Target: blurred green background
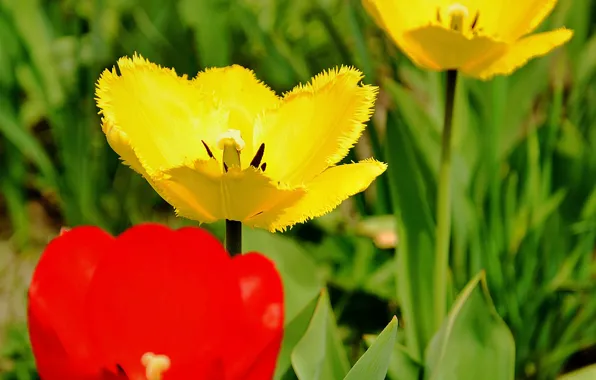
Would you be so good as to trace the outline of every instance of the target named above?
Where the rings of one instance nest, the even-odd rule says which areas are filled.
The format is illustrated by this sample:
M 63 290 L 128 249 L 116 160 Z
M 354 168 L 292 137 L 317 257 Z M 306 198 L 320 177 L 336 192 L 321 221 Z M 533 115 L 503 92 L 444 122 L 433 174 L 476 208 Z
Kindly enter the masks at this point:
M 26 286 L 40 251 L 63 225 L 97 224 L 116 234 L 134 223 L 157 221 L 179 226 L 193 223 L 178 218 L 141 177 L 122 165 L 103 137 L 94 100 L 94 85 L 102 70 L 115 64 L 117 58 L 137 52 L 152 61 L 192 76 L 205 67 L 241 64 L 254 70 L 258 77 L 280 93 L 335 65 L 353 65 L 365 72 L 365 82 L 382 86 L 374 118 L 347 161 L 373 156 L 390 164 L 390 169 L 365 193 L 352 198 L 331 214 L 282 234 L 245 230 L 245 249 L 260 249 L 276 259 L 288 286 L 287 330 L 276 378 L 296 379 L 291 350 L 306 329 L 322 287 L 330 289 L 318 300 L 331 306 L 323 344 L 333 344 L 339 349 L 328 379 L 340 379 L 366 348 L 366 334 L 377 334 L 401 310 L 396 295 L 395 247 L 399 244 L 396 217 L 404 221 L 405 230 L 433 222 L 443 103 L 443 75 L 418 70 L 397 50 L 367 16 L 358 0 L 182 0 L 178 1 L 136 0 L 0 0 L 0 379 L 34 379 L 36 375 L 24 324 Z M 454 137 L 452 281 L 458 291 L 477 273 L 485 268 L 493 302 L 515 336 L 518 379 L 553 379 L 565 371 L 596 362 L 596 32 L 596 2 L 589 0 L 561 0 L 552 16 L 540 28 L 546 30 L 565 25 L 576 32 L 571 42 L 544 58 L 535 60 L 513 75 L 484 82 L 463 78 L 458 87 Z M 395 360 L 388 377 L 397 380 L 406 367 Z M 221 224 L 206 226 L 220 237 L 224 235 Z

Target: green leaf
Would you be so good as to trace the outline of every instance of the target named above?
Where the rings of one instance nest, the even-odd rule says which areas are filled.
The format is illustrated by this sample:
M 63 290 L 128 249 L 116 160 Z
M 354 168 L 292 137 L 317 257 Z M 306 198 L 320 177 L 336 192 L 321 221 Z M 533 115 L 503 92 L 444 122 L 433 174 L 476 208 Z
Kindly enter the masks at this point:
M 417 361 L 411 356 L 406 347 L 399 343 L 396 343 L 393 348 L 387 373 L 389 379 L 396 380 L 419 380 L 421 371 L 423 369 L 423 365 Z M 367 345 L 371 346 L 374 342 L 377 336 L 373 335 L 368 335 L 364 337 L 364 339 Z
M 399 242 L 397 250 L 397 294 L 404 316 L 407 347 L 417 360 L 423 356 L 423 350 L 432 337 L 434 330 L 432 296 L 432 283 L 434 255 L 433 248 L 434 225 L 429 204 L 429 186 L 423 175 L 425 167 L 423 161 L 416 152 L 411 135 L 401 119 L 394 113 L 389 113 L 387 124 L 387 151 L 389 178 L 391 194 L 397 220 Z
M 591 380 L 596 379 L 596 364 L 591 365 L 575 371 L 571 372 L 559 377 L 557 380 Z
M 34 135 L 28 132 L 18 121 L 16 115 L 13 114 L 12 110 L 7 107 L 0 107 L 0 136 L 3 136 L 22 152 L 21 153 L 35 164 L 43 175 L 47 183 L 55 190 L 57 189 L 57 175 L 51 160 L 41 144 L 35 139 Z
M 323 290 L 308 329 L 296 346 L 291 356 L 292 365 L 299 380 L 335 380 L 343 378 L 347 373 L 349 369 L 349 364 L 342 343 L 340 339 L 327 292 Z
M 18 2 L 11 1 L 4 2 L 9 15 L 12 19 L 18 32 L 18 37 L 22 39 L 24 45 L 30 58 L 32 67 L 39 75 L 43 87 L 45 98 L 50 106 L 58 106 L 62 104 L 65 98 L 64 92 L 58 71 L 53 49 L 53 43 L 50 16 L 46 11 L 39 0 L 27 0 Z
M 421 364 L 413 359 L 406 347 L 400 344 L 396 344 L 392 356 L 388 372 L 392 380 L 417 380 L 420 378 L 420 374 L 423 368 Z
M 282 277 L 284 285 L 286 324 L 299 314 L 319 293 L 323 284 L 317 273 L 317 266 L 305 251 L 293 240 L 278 234 L 276 235 L 263 230 L 243 228 L 243 252 L 255 251 L 260 252 L 275 262 L 276 266 Z
M 277 362 L 276 369 L 274 376 L 274 380 L 282 379 L 284 375 L 291 366 L 291 356 L 294 349 L 305 333 L 308 327 L 314 312 L 318 300 L 315 296 L 310 303 L 295 317 L 290 320 L 286 320 L 284 331 L 284 335 L 280 351 Z
M 392 320 L 381 333 L 370 347 L 356 363 L 343 380 L 359 380 L 363 379 L 372 380 L 384 380 L 388 370 L 395 343 L 398 323 L 396 316 Z
M 515 346 L 513 337 L 507 326 L 498 315 L 493 305 L 486 286 L 485 273 L 482 272 L 469 282 L 459 296 L 445 321 L 428 346 L 425 357 L 425 379 L 438 380 L 513 380 L 515 368 Z

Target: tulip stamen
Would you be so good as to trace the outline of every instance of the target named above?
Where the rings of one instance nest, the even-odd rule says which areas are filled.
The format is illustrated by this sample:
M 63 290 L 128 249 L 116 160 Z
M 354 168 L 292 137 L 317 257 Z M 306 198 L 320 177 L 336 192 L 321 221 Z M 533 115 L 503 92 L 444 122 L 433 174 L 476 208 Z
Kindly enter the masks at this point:
M 463 32 L 464 22 L 469 16 L 468 8 L 463 5 L 459 3 L 455 3 L 447 7 L 447 14 L 450 20 L 450 28 L 454 31 L 459 32 Z
M 217 142 L 217 147 L 223 151 L 223 163 L 224 171 L 227 172 L 230 167 L 236 166 L 240 168 L 241 165 L 240 160 L 240 154 L 241 150 L 245 148 L 245 143 L 241 136 L 241 132 L 239 130 L 231 129 L 221 134 Z
M 259 167 L 263 158 L 265 148 L 265 144 L 263 142 L 259 147 L 255 155 L 250 164 L 250 166 L 257 168 Z
M 149 352 L 143 355 L 141 359 L 141 363 L 146 369 L 146 376 L 147 380 L 162 380 L 164 371 L 165 372 L 170 368 L 171 364 L 169 357 L 162 355 L 157 355 L 153 353 Z
M 212 152 L 204 140 L 201 140 L 202 143 L 206 151 L 210 158 L 214 158 L 214 156 Z
M 473 32 L 475 28 L 476 28 L 479 17 L 479 12 L 476 12 L 475 16 L 472 23 L 470 27 Z

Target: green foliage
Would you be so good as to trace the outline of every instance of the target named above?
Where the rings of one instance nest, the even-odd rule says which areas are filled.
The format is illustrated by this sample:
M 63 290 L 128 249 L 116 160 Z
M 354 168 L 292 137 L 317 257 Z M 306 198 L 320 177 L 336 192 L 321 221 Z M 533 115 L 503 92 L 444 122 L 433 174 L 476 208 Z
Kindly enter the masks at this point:
M 497 314 L 486 288 L 484 273 L 477 275 L 462 291 L 445 321 L 428 346 L 425 361 L 425 379 L 444 380 L 472 380 L 480 378 L 491 380 L 514 380 L 514 374 L 515 346 L 513 337 L 505 324 Z
M 336 323 L 329 300 L 326 292 L 322 292 L 309 325 L 305 333 L 296 346 L 292 354 L 292 365 L 299 380 L 322 380 L 341 379 L 346 375 L 349 369 L 349 363 L 339 336 Z
M 590 380 L 596 378 L 596 365 L 592 365 L 581 369 L 567 374 L 558 378 L 560 380 Z
M 366 378 L 372 380 L 383 380 L 387 374 L 392 354 L 395 344 L 396 334 L 398 325 L 395 316 L 390 323 L 375 340 L 371 346 L 356 363 L 344 379 L 345 380 L 357 380 Z
M 31 248 L 38 217 L 29 212 L 30 203 L 41 204 L 57 225 L 97 224 L 117 234 L 135 222 L 160 221 L 176 226 L 191 222 L 171 218 L 171 210 L 140 177 L 122 164 L 106 143 L 94 103 L 94 84 L 103 69 L 112 67 L 118 57 L 138 52 L 155 62 L 191 76 L 204 67 L 237 63 L 254 69 L 258 77 L 281 93 L 327 68 L 341 64 L 358 66 L 366 75 L 365 82 L 381 85 L 376 115 L 365 136 L 346 160 L 356 160 L 370 155 L 389 163 L 389 170 L 368 192 L 347 202 L 338 211 L 279 236 L 245 228 L 245 250 L 260 250 L 273 259 L 282 273 L 286 294 L 286 330 L 275 379 L 351 379 L 364 367 L 382 370 L 391 345 L 388 379 L 450 378 L 435 375 L 439 369 L 473 356 L 473 369 L 496 375 L 485 358 L 496 346 L 508 361 L 512 350 L 509 333 L 493 310 L 503 319 L 515 337 L 515 376 L 520 379 L 553 379 L 566 367 L 590 363 L 569 363 L 574 354 L 596 345 L 596 266 L 593 255 L 596 241 L 596 43 L 596 4 L 589 0 L 561 0 L 544 28 L 566 25 L 575 31 L 572 42 L 546 57 L 532 61 L 512 76 L 484 82 L 463 78 L 458 85 L 454 127 L 452 246 L 450 300 L 452 329 L 435 332 L 431 285 L 435 222 L 434 218 L 444 87 L 442 74 L 422 71 L 403 58 L 364 12 L 359 0 L 294 1 L 288 0 L 187 0 L 173 1 L 107 0 L 85 1 L 0 0 L 0 227 L 10 223 L 11 241 L 20 252 Z M 0 376 L 4 379 L 33 379 L 33 363 L 24 329 L 10 331 L 1 349 Z M 395 344 L 390 343 L 396 324 L 392 321 L 374 345 L 370 336 L 384 329 L 395 314 L 400 322 Z M 218 235 L 222 225 L 207 226 Z M 485 270 L 486 282 L 474 276 Z

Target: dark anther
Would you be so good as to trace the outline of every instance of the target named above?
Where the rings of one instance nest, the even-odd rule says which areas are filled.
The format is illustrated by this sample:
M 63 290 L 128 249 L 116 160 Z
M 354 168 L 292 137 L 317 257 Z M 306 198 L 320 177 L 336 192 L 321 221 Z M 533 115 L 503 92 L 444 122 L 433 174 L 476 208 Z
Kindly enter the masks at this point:
M 126 376 L 126 373 L 123 368 L 120 364 L 116 364 L 116 368 L 117 368 L 118 375 L 121 375 Z
M 260 169 L 264 172 L 266 170 L 267 164 L 265 163 L 263 163 L 260 168 L 262 168 Z
M 256 153 L 250 164 L 250 166 L 252 166 L 256 168 L 258 168 L 262 160 L 264 153 L 265 148 L 265 144 L 263 143 L 262 143 Z
M 471 29 L 474 30 L 475 26 L 476 27 L 479 16 L 479 12 L 476 12 L 475 18 L 474 19 L 471 25 Z
M 437 8 L 436 13 L 436 17 L 438 22 L 441 23 L 442 23 L 440 12 L 440 8 Z
M 207 144 L 206 144 L 204 140 L 201 140 L 201 141 L 205 148 L 210 158 L 214 158 L 214 157 L 210 149 Z
M 228 171 L 228 167 L 226 163 L 224 161 L 223 166 L 226 173 Z

